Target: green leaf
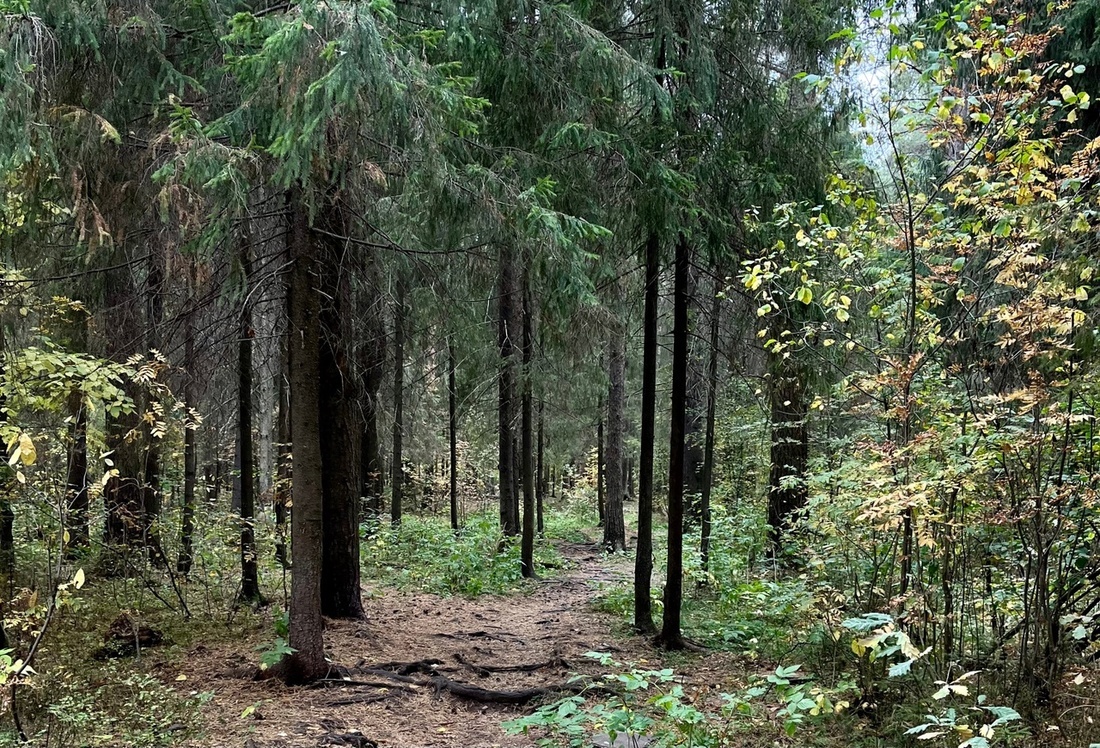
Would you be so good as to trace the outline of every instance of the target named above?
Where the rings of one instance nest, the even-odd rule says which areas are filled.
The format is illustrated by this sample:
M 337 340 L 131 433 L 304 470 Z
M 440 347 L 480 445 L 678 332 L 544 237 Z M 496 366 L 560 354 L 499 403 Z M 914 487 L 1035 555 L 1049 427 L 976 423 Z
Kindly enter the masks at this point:
M 911 667 L 914 661 L 912 660 L 905 660 L 907 661 L 900 662 L 893 665 L 889 668 L 888 673 L 889 677 L 899 677 L 907 674 L 911 671 Z

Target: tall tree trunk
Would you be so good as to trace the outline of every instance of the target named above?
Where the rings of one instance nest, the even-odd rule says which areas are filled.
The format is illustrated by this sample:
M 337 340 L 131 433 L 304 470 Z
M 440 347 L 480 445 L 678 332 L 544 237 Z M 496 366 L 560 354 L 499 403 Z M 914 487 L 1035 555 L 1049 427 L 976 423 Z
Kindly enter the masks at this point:
M 502 245 L 500 250 L 498 296 L 498 342 L 500 358 L 498 380 L 498 468 L 501 532 L 507 536 L 515 536 L 519 531 L 519 519 L 515 512 L 516 500 L 515 489 L 516 485 L 513 424 L 514 406 L 514 344 L 513 337 L 518 331 L 515 321 L 515 271 L 511 249 L 506 245 Z
M 289 646 L 296 651 L 283 661 L 281 676 L 289 683 L 311 682 L 325 676 L 328 670 L 323 651 L 323 625 L 321 605 L 323 501 L 320 408 L 320 302 L 316 286 L 318 271 L 317 252 L 308 222 L 308 209 L 298 187 L 290 193 L 290 229 L 288 243 L 292 264 L 288 300 L 290 395 L 294 405 L 291 412 L 294 469 L 292 527 L 293 558 L 289 634 Z
M 647 239 L 645 255 L 645 292 L 643 334 L 643 370 L 638 499 L 638 536 L 635 560 L 634 595 L 634 627 L 642 633 L 651 633 L 655 629 L 652 616 L 651 583 L 653 563 L 652 518 L 653 494 L 655 421 L 659 284 L 659 236 L 652 231 Z
M 105 440 L 109 455 L 106 468 L 110 473 L 104 487 L 104 570 L 110 574 L 123 573 L 127 562 L 127 548 L 138 543 L 142 537 L 143 492 L 144 464 L 139 441 L 133 436 L 140 432 L 142 395 L 129 380 L 122 386 L 135 404 L 135 411 L 107 415 Z M 136 352 L 135 341 L 142 341 L 135 301 L 136 294 L 129 267 L 107 273 L 107 319 L 104 327 L 111 332 L 107 338 L 107 354 L 112 361 L 123 362 Z
M 606 514 L 606 502 L 605 489 L 606 479 L 605 428 L 604 418 L 605 406 L 602 394 L 598 403 L 599 419 L 597 425 L 597 494 L 598 526 L 602 528 L 605 524 Z
M 685 387 L 685 451 L 684 464 L 685 520 L 691 525 L 702 520 L 701 501 L 703 489 L 704 438 L 706 400 L 704 370 L 701 342 L 689 336 L 688 349 L 688 360 Z M 699 300 L 699 273 L 692 265 L 689 269 L 687 296 L 689 300 L 688 323 L 691 327 L 704 316 Z
M 371 261 L 363 294 L 363 310 L 361 315 L 365 321 L 360 350 L 363 390 L 361 396 L 364 423 L 362 435 L 361 458 L 361 478 L 365 515 L 377 517 L 383 513 L 384 471 L 381 454 L 382 439 L 379 430 L 379 415 L 381 411 L 381 395 L 386 357 L 385 310 L 375 263 Z
M 688 294 L 688 278 L 691 254 L 686 235 L 680 233 L 677 240 L 675 259 L 672 383 L 672 402 L 670 426 L 668 508 L 668 554 L 662 627 L 660 638 L 662 644 L 670 649 L 683 647 L 681 625 L 685 447 L 686 394 L 688 359 L 688 308 L 690 301 Z
M 458 460 L 457 453 L 457 398 L 456 379 L 457 365 L 452 338 L 448 338 L 448 413 L 449 435 L 449 460 L 450 464 L 449 477 L 450 519 L 452 530 L 457 532 L 459 528 L 457 471 Z
M 12 596 L 14 591 L 15 558 L 14 553 L 14 514 L 11 500 L 15 485 L 15 473 L 5 460 L 0 466 L 0 590 L 0 603 Z M 6 330 L 2 316 L 0 314 L 0 425 L 6 424 L 8 419 L 6 391 L 3 387 L 7 369 Z M 3 633 L 3 620 L 0 616 L 0 634 L 6 647 L 8 638 Z M 4 607 L 0 604 L 0 615 Z
M 606 444 L 604 448 L 606 485 L 605 493 L 603 542 L 606 549 L 611 552 L 625 550 L 626 542 L 623 503 L 625 493 L 624 486 L 624 417 L 625 395 L 625 326 L 617 320 L 611 327 L 608 343 L 608 368 L 609 384 L 607 406 Z M 621 305 L 621 288 L 616 284 L 614 301 L 616 308 Z
M 403 460 L 402 449 L 404 425 L 403 420 L 404 349 L 405 337 L 405 291 L 403 279 L 397 282 L 394 319 L 394 416 L 391 467 L 391 522 L 395 525 L 400 523 L 402 515 L 403 493 Z
M 350 289 L 345 266 L 347 249 L 343 242 L 329 238 L 318 242 L 324 247 L 320 281 L 322 302 L 321 317 L 322 332 L 320 358 L 322 422 L 326 425 L 321 433 L 323 509 L 323 562 L 322 613 L 329 617 L 358 619 L 364 616 L 360 592 L 360 553 L 358 525 L 359 512 L 361 425 L 358 416 L 357 398 L 348 353 L 351 338 Z M 322 214 L 326 236 L 347 234 L 347 226 L 335 196 L 330 196 Z
M 90 544 L 87 439 L 87 412 L 82 390 L 74 386 L 69 395 L 67 404 L 70 418 L 66 486 L 66 504 L 64 518 L 65 528 L 68 533 L 68 540 L 65 545 L 67 557 L 74 558 L 87 550 Z M 82 310 L 74 310 L 68 320 L 70 333 L 69 348 L 75 352 L 85 352 L 87 348 L 87 314 Z
M 720 283 L 716 278 L 710 318 L 710 342 L 707 378 L 707 396 L 706 427 L 701 505 L 701 563 L 704 570 L 709 569 L 709 555 L 711 535 L 711 496 L 713 485 L 715 435 L 715 421 L 718 390 L 718 348 L 721 310 Z
M 797 513 L 805 506 L 807 494 L 804 479 L 808 456 L 808 435 L 806 425 L 807 412 L 802 379 L 788 361 L 779 360 L 774 362 L 770 383 L 771 429 L 771 445 L 768 499 L 769 553 L 778 556 L 786 535 L 795 523 Z
M 244 299 L 240 313 L 238 336 L 238 381 L 236 459 L 238 469 L 234 484 L 234 504 L 239 508 L 240 526 L 241 600 L 250 603 L 262 600 L 258 579 L 258 568 L 254 529 L 255 509 L 255 486 L 254 447 L 252 426 L 253 414 L 253 362 L 252 358 L 254 333 L 252 325 L 252 308 L 250 299 L 252 267 L 250 232 L 246 230 L 241 238 L 240 261 L 244 284 Z
M 70 442 L 66 486 L 66 529 L 69 535 L 68 549 L 71 553 L 86 550 L 89 545 L 89 529 L 88 520 L 89 506 L 87 440 L 87 414 L 82 391 L 75 387 L 70 394 L 68 400 L 71 421 L 69 431 Z
M 183 497 L 181 512 L 180 549 L 177 561 L 177 571 L 185 576 L 189 575 L 193 562 L 193 543 L 195 516 L 195 498 L 197 475 L 196 429 L 192 427 L 185 427 L 184 432 Z M 197 364 L 195 353 L 195 321 L 196 313 L 195 296 L 196 290 L 195 263 L 192 258 L 188 264 L 188 308 L 184 321 L 184 372 L 183 395 L 185 407 L 190 409 L 196 406 L 195 386 L 195 368 Z
M 533 552 L 535 529 L 535 497 L 534 474 L 535 460 L 533 438 L 533 400 L 532 377 L 533 336 L 533 315 L 529 273 L 526 268 L 523 273 L 522 288 L 523 349 L 522 354 L 523 363 L 522 378 L 522 451 L 523 499 L 521 554 L 521 573 L 524 578 L 533 578 L 535 574 Z
M 536 449 L 537 453 L 536 504 L 536 531 L 540 537 L 544 534 L 544 501 L 547 489 L 547 482 L 544 447 L 544 402 L 540 399 L 538 407 L 537 445 Z
M 278 283 L 260 283 L 258 289 L 258 299 L 253 311 L 256 334 L 253 339 L 253 351 L 255 375 L 258 379 L 256 416 L 257 420 L 257 500 L 260 506 L 273 501 L 277 466 L 277 424 L 279 379 L 282 375 L 283 308 Z M 275 218 L 255 218 L 254 223 L 257 227 L 260 239 L 257 243 L 258 259 L 263 267 L 278 266 L 285 255 L 285 240 Z M 264 189 L 259 199 L 268 205 L 273 195 Z
M 12 493 L 16 480 L 15 472 L 4 461 L 0 466 L 0 648 L 7 649 L 11 646 L 4 627 L 4 616 L 6 603 L 14 594 L 14 515 L 11 503 Z M 7 369 L 6 328 L 2 313 L 0 314 L 0 425 L 5 425 L 8 418 L 5 382 Z
M 273 503 L 275 526 L 275 559 L 284 569 L 289 567 L 289 557 L 287 553 L 286 538 L 287 513 L 292 483 L 292 443 L 291 404 L 287 387 L 287 376 L 280 373 L 278 385 L 277 458 L 277 478 L 274 486 Z M 289 369 L 289 350 L 283 350 L 281 369 Z M 284 335 L 284 343 L 288 344 L 289 338 Z
M 141 509 L 142 535 L 150 560 L 160 564 L 167 564 L 159 538 L 159 520 L 161 509 L 161 468 L 160 464 L 161 440 L 152 423 L 146 423 L 143 432 L 145 444 Z M 162 352 L 163 345 L 161 327 L 163 322 L 164 274 L 165 257 L 163 252 L 155 251 L 150 255 L 146 285 L 146 348 L 150 351 Z

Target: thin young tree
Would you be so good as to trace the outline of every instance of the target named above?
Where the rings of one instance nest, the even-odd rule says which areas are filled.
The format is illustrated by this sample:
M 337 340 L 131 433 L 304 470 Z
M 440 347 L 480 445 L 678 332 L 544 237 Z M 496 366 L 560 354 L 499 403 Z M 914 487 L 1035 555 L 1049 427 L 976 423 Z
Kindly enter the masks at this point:
M 448 426 L 449 448 L 449 503 L 451 528 L 456 533 L 459 528 L 458 495 L 458 465 L 457 432 L 458 425 L 457 410 L 457 391 L 456 382 L 457 364 L 454 348 L 453 339 L 449 336 L 447 342 L 448 364 Z

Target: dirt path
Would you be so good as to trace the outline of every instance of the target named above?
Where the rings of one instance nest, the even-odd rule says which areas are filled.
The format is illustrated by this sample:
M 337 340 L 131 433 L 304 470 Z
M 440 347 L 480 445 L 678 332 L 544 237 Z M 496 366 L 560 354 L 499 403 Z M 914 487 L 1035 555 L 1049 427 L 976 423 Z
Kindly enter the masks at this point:
M 653 656 L 651 648 L 639 637 L 613 636 L 614 621 L 589 608 L 601 585 L 629 577 L 632 566 L 628 558 L 605 560 L 596 544 L 558 543 L 558 547 L 570 564 L 559 576 L 541 581 L 534 593 L 507 597 L 449 598 L 369 587 L 365 591 L 366 622 L 330 622 L 325 636 L 332 662 L 358 670 L 351 678 L 386 685 L 386 679 L 362 670 L 381 663 L 439 660 L 438 668 L 448 678 L 485 689 L 504 690 L 534 688 L 565 683 L 572 672 L 597 672 L 598 666 L 582 655 L 590 650 L 610 651 L 625 662 Z M 482 704 L 416 684 L 395 682 L 390 689 L 371 686 L 292 689 L 273 682 L 254 682 L 243 677 L 257 656 L 252 649 L 265 638 L 258 631 L 257 640 L 230 647 L 196 647 L 182 671 L 199 690 L 215 693 L 202 712 L 207 735 L 191 745 L 204 748 L 294 748 L 323 745 L 355 745 L 333 737 L 357 731 L 383 748 L 532 746 L 531 739 L 504 734 L 499 722 L 530 712 L 533 707 Z M 549 663 L 530 672 L 486 672 L 477 666 L 492 668 Z

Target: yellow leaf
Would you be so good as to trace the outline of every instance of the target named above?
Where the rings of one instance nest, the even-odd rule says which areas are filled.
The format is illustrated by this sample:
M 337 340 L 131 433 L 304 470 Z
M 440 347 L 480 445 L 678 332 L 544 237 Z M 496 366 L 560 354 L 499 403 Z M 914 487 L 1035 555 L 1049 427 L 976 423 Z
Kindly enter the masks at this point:
M 34 464 L 37 456 L 35 446 L 29 436 L 25 433 L 21 433 L 19 439 L 20 459 L 25 467 Z
M 81 568 L 76 571 L 73 580 L 73 585 L 78 589 L 82 588 L 85 582 L 85 574 L 82 568 Z
M 177 676 L 176 681 L 185 681 L 187 680 L 187 676 L 185 674 L 181 674 Z

